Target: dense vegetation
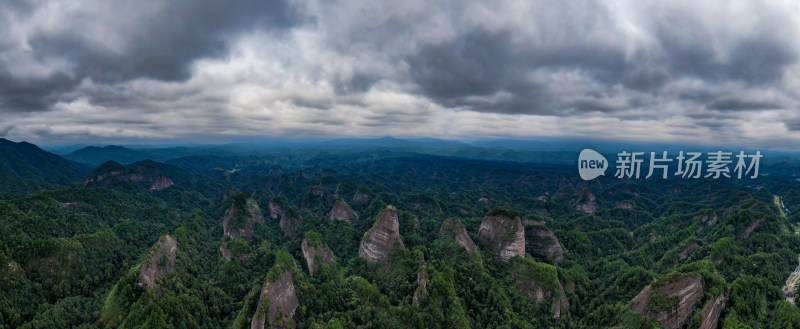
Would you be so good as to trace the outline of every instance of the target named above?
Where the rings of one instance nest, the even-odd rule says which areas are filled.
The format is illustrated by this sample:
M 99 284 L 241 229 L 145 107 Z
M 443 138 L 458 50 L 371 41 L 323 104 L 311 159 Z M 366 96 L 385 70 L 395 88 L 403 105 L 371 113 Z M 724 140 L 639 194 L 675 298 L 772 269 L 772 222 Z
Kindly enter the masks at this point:
M 800 309 L 785 300 L 781 287 L 798 263 L 800 239 L 796 232 L 800 202 L 800 182 L 791 178 L 768 176 L 748 186 L 725 180 L 661 180 L 619 181 L 606 177 L 589 183 L 581 181 L 569 166 L 445 157 L 387 151 L 329 152 L 266 151 L 246 157 L 196 156 L 147 165 L 182 177 L 177 184 L 156 192 L 139 185 L 121 183 L 110 186 L 80 186 L 80 177 L 66 182 L 35 174 L 30 184 L 51 184 L 29 191 L 6 193 L 0 207 L 0 328 L 246 328 L 254 314 L 269 308 L 260 297 L 263 285 L 290 271 L 298 299 L 295 321 L 297 328 L 658 328 L 659 324 L 634 311 L 629 303 L 648 285 L 654 290 L 646 309 L 654 313 L 676 308 L 677 298 L 660 292 L 685 278 L 700 276 L 704 287 L 686 327 L 699 328 L 703 309 L 721 295 L 727 300 L 719 321 L 720 328 L 799 328 Z M 527 256 L 504 263 L 476 236 L 485 216 L 517 217 L 553 231 L 557 241 L 527 234 Z M 388 263 L 372 264 L 359 257 L 359 243 L 385 209 L 397 210 L 404 248 L 393 249 Z M 159 279 L 157 290 L 139 286 L 141 265 L 167 234 L 178 243 L 174 269 Z M 231 218 L 232 227 L 246 229 L 252 211 L 262 211 L 265 222 L 255 223 L 252 240 L 223 238 L 222 220 L 230 207 L 245 209 Z M 469 236 L 479 244 L 477 257 L 468 253 L 449 235 L 439 236 L 443 221 L 458 217 Z M 335 257 L 334 264 L 322 263 L 316 275 L 310 277 L 300 244 L 305 237 L 312 247 L 329 248 Z M 286 216 L 303 221 L 299 234 L 287 234 L 270 214 L 270 202 L 278 205 Z M 345 202 L 359 217 L 352 225 L 328 218 L 336 200 Z M 599 210 L 588 215 L 575 206 L 588 201 L 585 191 L 594 193 Z M 554 242 L 564 247 L 563 262 L 548 256 L 543 247 Z M 570 309 L 554 318 L 554 307 L 563 291 Z M 530 296 L 536 288 L 542 288 L 544 303 Z M 234 254 L 228 262 L 221 252 L 222 245 Z M 782 196 L 786 209 L 776 206 L 774 196 Z M 26 174 L 7 174 L 24 183 Z M 161 267 L 170 259 L 156 260 Z

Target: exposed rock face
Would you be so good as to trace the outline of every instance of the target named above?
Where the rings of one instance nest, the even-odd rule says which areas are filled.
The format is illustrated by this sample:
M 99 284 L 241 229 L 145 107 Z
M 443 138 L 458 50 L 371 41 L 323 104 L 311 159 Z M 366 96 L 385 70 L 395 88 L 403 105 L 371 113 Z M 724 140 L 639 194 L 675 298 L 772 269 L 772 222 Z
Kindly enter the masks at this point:
M 527 248 L 531 253 L 536 252 L 552 259 L 559 261 L 563 261 L 564 257 L 564 250 L 555 234 L 541 222 L 526 220 L 525 223 L 525 229 Z
M 288 209 L 284 209 L 277 201 L 273 199 L 269 204 L 270 212 L 270 217 L 273 219 L 279 218 L 279 225 L 283 232 L 288 236 L 295 237 L 302 227 L 303 221 L 298 218 L 289 215 L 290 213 Z
M 321 262 L 329 264 L 333 264 L 335 260 L 332 252 L 323 246 L 322 245 L 315 247 L 310 246 L 308 236 L 302 242 L 301 246 L 302 252 L 307 263 L 310 275 L 312 278 L 317 271 Z
M 443 222 L 439 232 L 440 237 L 447 235 L 453 237 L 460 246 L 464 248 L 467 252 L 473 255 L 476 255 L 480 264 L 483 265 L 482 259 L 476 245 L 467 232 L 459 218 L 450 218 Z
M 151 191 L 156 191 L 164 189 L 169 187 L 173 185 L 174 183 L 172 180 L 162 175 L 159 175 L 153 183 L 150 188 Z
M 551 197 L 549 193 L 550 192 L 545 192 L 545 193 L 541 195 L 536 199 L 543 202 L 545 202 L 550 201 Z
M 220 247 L 220 251 L 223 257 L 226 261 L 230 261 L 234 255 L 232 251 L 223 243 Z M 242 253 L 237 256 L 238 261 L 243 261 L 248 259 L 253 255 L 249 253 Z
M 251 243 L 257 221 L 264 224 L 264 219 L 262 214 L 260 208 L 255 201 L 251 199 L 247 199 L 246 206 L 241 209 L 235 204 L 230 207 L 226 212 L 223 221 L 224 236 L 232 239 L 243 238 L 247 241 Z M 245 216 L 246 218 L 244 223 L 234 223 L 237 216 Z M 243 214 L 239 214 L 239 212 L 244 212 Z
M 711 214 L 706 214 L 702 216 L 698 215 L 693 218 L 695 220 L 700 220 L 708 226 L 712 226 L 716 224 L 718 220 L 718 216 L 715 212 Z
M 83 186 L 86 186 L 90 184 L 97 184 L 105 186 L 109 186 L 116 181 L 129 181 L 148 184 L 151 191 L 162 190 L 174 184 L 172 180 L 167 177 L 162 175 L 158 170 L 151 168 L 138 167 L 133 169 L 121 168 L 110 171 L 87 179 L 82 182 Z
M 700 329 L 716 329 L 718 326 L 719 319 L 722 312 L 725 309 L 726 305 L 727 298 L 724 294 L 720 294 L 708 305 L 704 307 L 701 314 L 702 318 Z
M 514 279 L 513 285 L 537 304 L 541 304 L 547 302 L 551 304 L 553 308 L 553 316 L 557 318 L 569 311 L 570 305 L 563 287 L 557 277 L 557 271 L 555 267 L 551 265 L 543 263 L 539 263 L 529 260 L 522 260 L 512 272 Z
M 85 203 L 81 202 L 58 202 L 58 204 L 62 207 L 81 207 L 85 206 Z
M 451 218 L 443 222 L 439 232 L 439 237 L 443 236 L 448 235 L 453 237 L 459 245 L 465 249 L 470 253 L 477 250 L 477 246 L 468 234 L 460 219 L 456 218 Z
M 758 219 L 752 223 L 742 234 L 740 237 L 742 239 L 747 239 L 752 233 L 756 228 L 758 228 L 763 221 L 763 219 Z
M 634 205 L 630 202 L 624 201 L 626 202 L 616 202 L 615 205 L 617 207 L 625 209 L 633 209 L 634 207 Z
M 343 221 L 351 225 L 355 224 L 358 220 L 358 216 L 347 203 L 342 200 L 338 200 L 331 211 L 329 218 L 330 221 L 337 220 Z
M 702 276 L 698 274 L 693 276 L 688 276 L 655 288 L 651 286 L 646 287 L 632 300 L 630 304 L 633 310 L 651 320 L 655 320 L 666 329 L 673 329 L 682 328 L 689 320 L 694 310 L 697 301 L 701 299 L 704 293 L 704 286 L 702 280 Z M 655 305 L 651 302 L 656 299 L 672 299 L 677 301 L 674 307 L 667 309 L 654 309 Z
M 232 257 L 232 253 L 224 244 L 220 246 L 220 251 L 226 261 L 230 261 Z
M 417 287 L 413 296 L 412 305 L 416 307 L 419 307 L 421 303 L 426 297 L 428 293 L 427 290 L 427 284 L 429 277 L 428 271 L 423 268 L 417 272 L 417 276 L 416 283 Z
M 285 272 L 281 277 L 273 282 L 266 282 L 262 287 L 259 301 L 259 305 L 252 317 L 251 324 L 251 329 L 278 328 L 294 328 L 295 323 L 296 309 L 298 305 L 298 300 L 293 281 L 293 271 L 290 270 Z M 269 327 L 265 326 L 269 318 Z M 268 309 L 266 309 L 266 302 L 268 302 Z
M 560 292 L 560 296 L 555 305 L 554 306 L 554 318 L 558 318 L 564 313 L 568 312 L 570 309 L 570 304 L 567 298 L 563 286 L 559 281 Z
M 353 198 L 353 201 L 359 203 L 368 203 L 371 201 L 372 197 L 373 196 L 367 193 L 356 193 Z
M 362 258 L 373 263 L 382 263 L 388 261 L 391 250 L 398 246 L 404 248 L 403 242 L 399 234 L 399 222 L 396 210 L 391 207 L 387 207 L 371 229 L 366 233 L 361 241 L 358 254 Z
M 270 216 L 273 219 L 277 219 L 283 216 L 283 210 L 280 206 L 276 201 L 277 200 L 271 200 L 269 204 Z
M 686 247 L 679 255 L 679 260 L 682 261 L 686 260 L 691 253 L 699 247 L 700 246 L 696 243 L 692 243 Z
M 512 219 L 502 215 L 495 216 L 487 216 L 481 224 L 478 235 L 481 240 L 491 247 L 497 257 L 503 262 L 507 262 L 514 257 L 524 257 L 525 253 L 525 234 L 523 226 L 519 217 Z
M 282 216 L 280 220 L 279 225 L 283 232 L 288 236 L 292 237 L 296 236 L 301 229 L 302 225 L 302 221 L 296 218 L 291 217 L 287 216 Z
M 575 205 L 576 210 L 589 214 L 596 212 L 599 208 L 594 195 L 590 190 L 584 189 L 579 195 Z
M 464 208 L 460 208 L 460 207 L 456 210 L 458 210 L 459 214 L 468 216 L 473 215 L 474 215 L 474 212 L 470 210 Z
M 150 253 L 140 268 L 139 281 L 139 286 L 151 289 L 157 288 L 157 280 L 165 276 L 175 268 L 175 264 L 177 249 L 177 241 L 169 235 L 166 235 L 157 242 L 155 250 Z
M 519 285 L 514 285 L 519 289 L 526 295 L 530 298 L 534 300 L 536 304 L 540 304 L 544 302 L 552 296 L 551 292 L 546 290 L 545 288 L 534 281 L 525 284 Z

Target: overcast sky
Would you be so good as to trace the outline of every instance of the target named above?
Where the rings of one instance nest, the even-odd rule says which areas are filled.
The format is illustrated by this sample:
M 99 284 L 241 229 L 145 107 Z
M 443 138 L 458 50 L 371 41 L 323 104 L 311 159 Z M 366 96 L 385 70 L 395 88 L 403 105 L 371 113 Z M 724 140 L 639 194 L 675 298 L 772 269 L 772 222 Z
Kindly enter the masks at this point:
M 550 136 L 598 138 L 632 141 L 694 143 L 800 150 L 800 4 L 796 1 L 413 1 L 294 1 L 184 1 L 34 0 L 0 2 L 0 137 L 47 144 L 79 142 L 89 143 L 174 141 L 221 142 L 260 137 L 316 138 L 397 136 L 469 139 Z

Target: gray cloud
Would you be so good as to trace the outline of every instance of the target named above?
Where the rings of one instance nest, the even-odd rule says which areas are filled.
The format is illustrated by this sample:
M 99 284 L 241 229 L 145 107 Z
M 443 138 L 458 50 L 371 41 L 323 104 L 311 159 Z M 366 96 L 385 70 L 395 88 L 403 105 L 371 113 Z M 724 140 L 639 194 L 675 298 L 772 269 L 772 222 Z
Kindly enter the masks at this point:
M 780 118 L 800 107 L 800 16 L 788 4 L 755 2 L 732 6 L 724 1 L 617 1 L 498 1 L 490 6 L 478 1 L 398 2 L 292 0 L 286 1 L 93 1 L 78 7 L 65 1 L 53 0 L 40 3 L 17 1 L 0 4 L 0 132 L 9 137 L 35 140 L 116 138 L 123 139 L 195 139 L 200 131 L 209 136 L 300 135 L 330 136 L 431 135 L 442 137 L 490 137 L 502 128 L 504 136 L 579 135 L 614 125 L 616 138 L 660 140 L 702 138 L 735 142 L 738 133 L 743 141 L 789 139 L 800 141 L 796 122 Z M 757 120 L 770 129 L 742 129 L 741 124 Z
M 760 101 L 756 101 L 739 99 L 722 99 L 713 102 L 707 105 L 707 108 L 717 110 L 731 110 L 735 111 L 742 110 L 753 110 L 776 109 L 781 109 L 784 107 L 781 105 L 776 103 Z
M 38 23 L 58 25 L 53 29 L 33 28 L 10 38 L 23 38 L 34 63 L 37 59 L 56 58 L 69 63 L 69 69 L 34 79 L 16 76 L 0 67 L 0 111 L 39 111 L 54 103 L 62 93 L 69 91 L 87 78 L 100 83 L 113 83 L 139 78 L 146 78 L 169 81 L 181 81 L 190 77 L 190 65 L 197 59 L 225 56 L 227 52 L 226 41 L 233 34 L 253 29 L 279 31 L 287 29 L 299 23 L 300 18 L 290 5 L 281 0 L 259 1 L 224 1 L 203 0 L 168 2 L 154 1 L 140 4 L 134 1 L 107 1 L 81 4 L 82 8 L 67 11 L 68 17 L 58 17 L 60 13 L 52 13 L 29 4 L 13 1 L 0 4 L 0 11 L 6 12 L 6 19 L 0 21 L 6 26 L 32 20 L 49 18 L 54 21 Z M 0 53 L 12 53 L 16 50 L 8 46 L 0 47 Z M 68 3 L 59 3 L 60 7 L 68 7 Z M 13 21 L 7 17 L 17 17 Z

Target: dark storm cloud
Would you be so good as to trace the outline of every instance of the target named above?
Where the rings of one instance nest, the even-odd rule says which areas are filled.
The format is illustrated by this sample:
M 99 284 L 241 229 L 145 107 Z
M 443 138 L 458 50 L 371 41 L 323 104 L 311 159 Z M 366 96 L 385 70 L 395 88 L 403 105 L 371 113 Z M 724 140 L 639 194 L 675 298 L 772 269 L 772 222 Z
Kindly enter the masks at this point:
M 0 109 L 7 111 L 33 111 L 46 109 L 63 93 L 73 88 L 85 78 L 101 83 L 114 83 L 139 78 L 148 78 L 165 81 L 180 81 L 189 78 L 190 63 L 198 59 L 227 55 L 226 38 L 242 31 L 253 30 L 278 31 L 297 25 L 301 19 L 291 6 L 283 0 L 255 1 L 238 0 L 231 1 L 199 0 L 167 2 L 155 12 L 145 12 L 147 7 L 161 2 L 145 2 L 138 6 L 122 1 L 114 1 L 103 4 L 112 10 L 94 15 L 90 12 L 78 12 L 71 23 L 53 30 L 34 31 L 31 35 L 27 35 L 27 45 L 37 58 L 56 57 L 70 63 L 71 72 L 58 72 L 50 76 L 33 79 L 15 76 L 0 67 Z M 10 1 L 0 5 L 0 10 L 23 17 L 33 15 L 36 9 L 29 4 Z M 86 35 L 106 33 L 120 39 L 121 49 L 108 49 Z M 114 25 L 117 20 L 121 22 L 131 21 L 127 29 Z M 85 3 L 89 7 L 99 4 Z
M 198 131 L 219 136 L 285 134 L 377 136 L 391 133 L 476 138 L 503 134 L 525 136 L 556 134 L 578 135 L 614 124 L 613 138 L 668 139 L 672 136 L 735 139 L 724 131 L 746 134 L 745 140 L 776 140 L 789 129 L 800 132 L 794 113 L 800 104 L 800 15 L 787 3 L 631 0 L 602 2 L 586 0 L 550 1 L 497 0 L 491 3 L 472 1 L 403 2 L 290 0 L 252 1 L 90 1 L 81 4 L 59 0 L 1 2 L 0 10 L 0 133 L 13 135 L 52 138 L 76 136 L 155 139 L 198 135 Z M 744 122 L 760 122 L 764 127 L 745 129 Z
M 800 131 L 800 120 L 789 120 L 785 122 L 784 121 L 784 125 L 786 126 L 786 128 L 792 131 Z
M 758 18 L 749 33 L 740 35 L 713 29 L 704 15 L 693 14 L 691 7 L 666 8 L 662 13 L 647 13 L 652 16 L 643 27 L 652 40 L 629 50 L 623 42 L 597 42 L 586 36 L 595 31 L 613 27 L 613 14 L 601 8 L 566 6 L 568 11 L 597 10 L 591 23 L 572 21 L 564 22 L 561 39 L 527 38 L 525 29 L 488 30 L 473 28 L 453 39 L 438 43 L 423 44 L 419 51 L 405 58 L 411 68 L 411 77 L 422 93 L 446 107 L 458 107 L 479 111 L 521 114 L 572 115 L 576 112 L 595 111 L 612 112 L 626 108 L 616 108 L 558 97 L 548 90 L 549 78 L 531 79 L 530 73 L 553 71 L 580 72 L 587 82 L 602 86 L 598 92 L 626 95 L 637 92 L 660 93 L 669 82 L 684 78 L 695 79 L 706 85 L 739 82 L 749 86 L 770 85 L 780 80 L 787 68 L 798 62 L 797 41 L 786 33 L 793 28 L 791 19 L 779 10 L 767 8 L 750 14 Z M 679 98 L 705 102 L 718 97 L 712 90 L 684 90 Z M 735 104 L 722 102 L 709 105 L 716 109 L 748 107 L 761 110 L 770 104 L 752 103 Z M 506 95 L 500 100 L 486 101 L 486 97 L 501 92 Z M 629 91 L 612 91 L 607 88 L 618 85 L 623 86 Z M 617 40 L 629 38 L 619 30 Z M 559 33 L 548 29 L 555 26 L 547 26 L 544 32 Z M 561 12 L 555 16 L 570 19 Z
M 514 31 L 506 30 L 497 32 L 475 29 L 450 42 L 424 45 L 419 52 L 405 58 L 411 68 L 411 77 L 425 95 L 448 107 L 465 107 L 473 111 L 521 114 L 559 114 L 558 104 L 550 101 L 544 81 L 533 81 L 527 75 L 540 69 L 579 68 L 597 79 L 612 79 L 619 76 L 623 67 L 624 57 L 620 50 L 600 46 L 594 47 L 578 44 L 558 49 L 543 46 L 514 42 Z
M 61 94 L 70 90 L 76 83 L 76 79 L 72 78 L 65 74 L 58 74 L 45 78 L 37 78 L 19 79 L 15 78 L 5 71 L 0 68 L 0 112 L 6 111 L 13 112 L 44 111 L 48 109 L 49 105 L 59 98 Z
M 728 110 L 732 111 L 753 110 L 780 109 L 784 107 L 779 104 L 771 102 L 754 101 L 750 100 L 738 99 L 722 99 L 713 102 L 707 105 L 707 108 L 717 110 Z
M 188 65 L 197 58 L 221 56 L 225 54 L 225 37 L 245 29 L 272 28 L 287 28 L 298 22 L 288 4 L 281 0 L 259 1 L 249 1 L 245 0 L 231 1 L 201 0 L 199 1 L 179 1 L 167 3 L 165 10 L 154 17 L 142 22 L 131 31 L 124 31 L 131 42 L 124 53 L 118 54 L 103 51 L 95 45 L 88 43 L 81 32 L 67 29 L 57 33 L 38 35 L 30 41 L 31 46 L 37 53 L 52 54 L 60 54 L 78 65 L 78 74 L 102 81 L 107 80 L 114 81 L 145 77 L 161 80 L 181 80 L 188 77 Z M 110 16 L 125 15 L 125 13 L 117 13 Z

